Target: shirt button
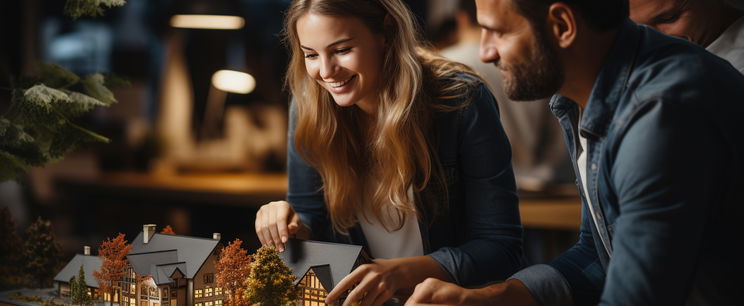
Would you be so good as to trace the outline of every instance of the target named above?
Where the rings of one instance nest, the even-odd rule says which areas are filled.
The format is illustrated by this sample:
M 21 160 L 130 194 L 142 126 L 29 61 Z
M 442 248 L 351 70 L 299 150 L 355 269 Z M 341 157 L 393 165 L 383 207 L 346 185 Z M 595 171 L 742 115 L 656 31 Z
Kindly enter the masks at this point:
M 592 170 L 596 170 L 597 168 L 597 164 L 596 163 L 592 163 L 591 168 Z

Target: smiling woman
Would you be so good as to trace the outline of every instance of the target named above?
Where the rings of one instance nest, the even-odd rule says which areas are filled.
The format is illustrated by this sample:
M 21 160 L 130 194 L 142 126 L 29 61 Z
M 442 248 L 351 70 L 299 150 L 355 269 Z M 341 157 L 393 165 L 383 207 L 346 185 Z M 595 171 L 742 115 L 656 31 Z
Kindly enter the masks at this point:
M 338 283 L 328 295 L 326 302 L 336 301 L 351 289 L 343 305 L 362 300 L 362 305 L 380 305 L 394 295 L 410 291 L 428 276 L 469 285 L 504 279 L 522 265 L 521 233 L 509 145 L 499 121 L 495 100 L 480 78 L 464 65 L 433 55 L 419 39 L 411 14 L 402 0 L 294 0 L 286 14 L 284 34 L 291 56 L 286 79 L 295 101 L 291 107 L 288 162 L 289 184 L 287 200 L 265 204 L 257 214 L 255 227 L 262 244 L 276 246 L 281 252 L 289 236 L 362 245 L 376 259 L 370 264 L 362 265 Z

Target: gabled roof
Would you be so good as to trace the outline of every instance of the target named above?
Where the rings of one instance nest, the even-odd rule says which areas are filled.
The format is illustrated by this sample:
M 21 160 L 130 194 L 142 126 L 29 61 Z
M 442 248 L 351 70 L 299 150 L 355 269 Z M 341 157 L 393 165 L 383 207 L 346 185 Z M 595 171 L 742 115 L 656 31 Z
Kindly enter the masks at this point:
M 313 270 L 321 283 L 327 291 L 331 291 L 339 282 L 355 268 L 360 257 L 365 258 L 362 250 L 362 246 L 324 242 L 290 239 L 285 245 L 285 251 L 278 254 L 281 259 L 293 270 L 293 274 L 297 277 L 295 284 L 297 284 L 310 268 Z
M 138 236 L 131 242 L 133 247 L 127 257 L 137 274 L 141 276 L 152 275 L 155 282 L 159 285 L 171 282 L 170 277 L 176 268 L 189 279 L 192 279 L 209 257 L 218 244 L 219 240 L 186 236 L 171 235 L 156 233 L 152 236 L 146 245 L 143 240 L 143 234 L 141 231 Z
M 54 281 L 58 281 L 68 283 L 71 277 L 77 277 L 81 265 L 83 266 L 84 270 L 86 284 L 88 287 L 99 288 L 97 281 L 93 276 L 93 270 L 99 270 L 102 262 L 101 257 L 88 255 L 76 254 L 74 258 L 54 277 Z

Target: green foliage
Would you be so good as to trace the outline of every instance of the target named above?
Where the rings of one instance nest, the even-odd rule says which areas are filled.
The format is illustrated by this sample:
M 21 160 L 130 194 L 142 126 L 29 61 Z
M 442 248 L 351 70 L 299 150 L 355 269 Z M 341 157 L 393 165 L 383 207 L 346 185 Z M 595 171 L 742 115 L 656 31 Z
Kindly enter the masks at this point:
M 70 281 L 71 297 L 71 303 L 81 305 L 87 305 L 91 304 L 91 298 L 88 294 L 87 289 L 88 289 L 85 278 L 85 274 L 83 266 L 81 264 L 77 277 L 73 277 Z
M 299 288 L 294 285 L 296 278 L 280 258 L 276 249 L 272 247 L 263 246 L 254 254 L 249 277 L 246 283 L 247 287 L 243 297 L 250 303 L 257 305 L 292 305 L 299 297 L 300 293 Z
M 42 76 L 20 78 L 14 81 L 11 105 L 7 113 L 0 117 L 0 181 L 15 179 L 24 173 L 31 167 L 43 166 L 47 163 L 60 160 L 63 156 L 83 143 L 92 142 L 108 142 L 108 139 L 74 123 L 73 120 L 98 107 L 107 107 L 117 102 L 112 93 L 106 86 L 107 78 L 102 74 L 92 74 L 82 79 L 73 73 L 55 64 L 42 64 L 39 69 Z
M 55 241 L 50 221 L 44 220 L 39 217 L 27 230 L 26 234 L 27 238 L 23 251 L 23 255 L 26 261 L 25 268 L 26 273 L 38 283 L 38 288 L 43 288 L 51 285 L 53 276 L 59 266 L 60 248 Z
M 24 279 L 20 268 L 22 265 L 22 258 L 19 251 L 21 248 L 21 241 L 16 232 L 15 226 L 15 222 L 7 206 L 0 208 L 0 292 L 9 289 L 22 287 Z M 1 166 L 3 161 L 0 161 Z
M 127 2 L 124 0 L 67 0 L 64 9 L 64 13 L 72 19 L 76 19 L 82 16 L 88 16 L 93 17 L 102 16 L 104 11 L 103 7 L 110 8 L 116 6 L 122 6 Z

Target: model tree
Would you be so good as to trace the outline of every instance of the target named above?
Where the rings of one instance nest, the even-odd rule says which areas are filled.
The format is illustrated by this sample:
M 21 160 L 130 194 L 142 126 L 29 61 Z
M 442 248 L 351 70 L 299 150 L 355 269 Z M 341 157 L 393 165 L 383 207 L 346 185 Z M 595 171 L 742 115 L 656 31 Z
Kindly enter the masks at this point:
M 161 230 L 161 234 L 175 235 L 176 234 L 172 227 L 169 225 L 167 225 Z
M 124 0 L 67 0 L 64 9 L 65 14 L 73 19 L 76 19 L 82 16 L 86 16 L 95 17 L 103 15 L 104 7 L 110 8 L 117 6 L 122 6 L 127 2 Z
M 113 306 L 113 292 L 116 288 L 117 284 L 125 274 L 125 269 L 128 263 L 125 256 L 132 250 L 132 245 L 129 245 L 124 234 L 120 233 L 114 238 L 105 240 L 98 249 L 98 253 L 102 258 L 100 270 L 93 271 L 93 275 L 96 279 L 99 285 L 99 290 L 103 293 L 108 293 L 111 298 L 110 302 Z
M 299 289 L 294 284 L 296 278 L 280 258 L 276 249 L 272 247 L 263 246 L 257 250 L 253 257 L 250 274 L 244 296 L 247 301 L 252 304 L 263 305 L 293 305 L 294 301 L 299 298 Z
M 20 267 L 22 267 L 22 257 L 19 251 L 21 248 L 21 241 L 17 234 L 15 226 L 15 221 L 8 207 L 0 207 L 0 291 L 21 286 L 23 281 L 22 271 Z
M 88 289 L 87 284 L 85 278 L 85 274 L 83 266 L 81 264 L 77 277 L 73 277 L 70 281 L 71 297 L 71 303 L 81 305 L 87 305 L 91 304 L 91 298 L 88 294 Z
M 221 250 L 219 257 L 215 263 L 216 273 L 216 280 L 217 286 L 222 287 L 228 296 L 229 304 L 234 305 L 248 305 L 242 298 L 242 293 L 244 285 L 249 276 L 251 270 L 250 265 L 250 257 L 247 251 L 241 248 L 242 240 L 236 239 Z
M 53 276 L 59 266 L 60 248 L 56 242 L 52 229 L 51 222 L 40 217 L 26 230 L 27 239 L 24 247 L 25 271 L 30 278 L 36 281 L 35 284 L 40 288 L 51 285 Z
M 107 107 L 116 102 L 113 93 L 106 87 L 126 84 L 126 81 L 98 73 L 82 77 L 56 64 L 42 63 L 34 76 L 12 77 L 11 82 L 11 102 L 6 114 L 0 114 L 0 181 L 16 179 L 32 167 L 37 167 L 61 160 L 65 154 L 71 151 L 81 144 L 91 142 L 108 142 L 108 139 L 73 122 L 77 118 L 95 108 Z M 64 13 L 73 19 L 83 16 L 102 16 L 105 7 L 123 6 L 126 0 L 68 0 L 65 5 Z

